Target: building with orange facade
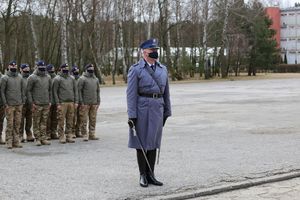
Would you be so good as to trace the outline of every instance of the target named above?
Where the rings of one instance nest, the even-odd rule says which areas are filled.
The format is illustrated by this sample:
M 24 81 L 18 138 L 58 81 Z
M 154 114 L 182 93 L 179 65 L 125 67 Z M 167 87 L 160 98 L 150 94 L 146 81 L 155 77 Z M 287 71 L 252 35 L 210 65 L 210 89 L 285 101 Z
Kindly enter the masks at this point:
M 281 9 L 278 7 L 270 7 L 266 8 L 266 12 L 268 16 L 272 19 L 273 23 L 271 28 L 275 30 L 276 32 L 275 38 L 279 47 L 281 51 L 281 56 L 284 61 L 285 56 L 288 64 L 296 64 L 300 63 L 300 5 L 296 3 L 295 7 Z

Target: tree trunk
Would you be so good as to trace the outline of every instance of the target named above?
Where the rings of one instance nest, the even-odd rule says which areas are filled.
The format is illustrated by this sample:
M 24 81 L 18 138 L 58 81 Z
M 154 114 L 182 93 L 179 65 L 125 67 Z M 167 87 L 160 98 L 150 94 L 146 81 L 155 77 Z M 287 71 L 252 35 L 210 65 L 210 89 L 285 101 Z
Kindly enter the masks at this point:
M 224 0 L 225 7 L 224 14 L 224 18 L 222 34 L 222 43 L 220 53 L 220 62 L 221 72 L 222 78 L 226 78 L 228 76 L 227 72 L 227 68 L 226 59 L 224 53 L 224 49 L 227 43 L 227 31 L 228 23 L 229 7 L 228 0 Z M 228 51 L 227 52 L 228 54 Z
M 67 12 L 67 7 L 65 6 L 65 2 L 64 0 L 60 0 L 60 19 L 61 37 L 61 63 L 66 63 L 68 62 L 67 49 L 67 24 L 66 20 Z

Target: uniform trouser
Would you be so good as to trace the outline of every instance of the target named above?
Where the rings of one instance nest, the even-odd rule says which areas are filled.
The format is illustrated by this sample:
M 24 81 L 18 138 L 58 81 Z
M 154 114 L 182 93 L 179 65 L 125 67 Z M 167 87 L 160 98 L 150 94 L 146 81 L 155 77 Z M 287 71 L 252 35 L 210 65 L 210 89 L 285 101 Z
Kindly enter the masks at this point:
M 26 135 L 29 136 L 29 135 L 32 136 L 31 128 L 32 126 L 32 106 L 29 104 L 25 104 L 24 106 L 23 104 L 22 112 L 21 125 L 20 123 L 19 135 L 20 139 L 23 138 L 24 131 L 24 127 L 25 129 Z
M 17 105 L 15 106 L 8 106 L 6 112 L 7 125 L 6 130 L 6 141 L 9 143 L 15 143 L 15 144 L 19 143 L 19 132 L 21 121 L 22 113 L 22 109 L 23 105 Z
M 49 105 L 36 105 L 36 107 L 33 113 L 33 129 L 34 135 L 36 139 L 41 141 L 47 139 L 46 132 L 47 121 L 49 113 Z
M 72 131 L 74 135 L 75 133 L 76 137 L 79 133 L 80 131 L 80 106 L 79 106 L 76 108 L 75 106 L 74 110 L 74 114 L 73 127 Z
M 73 102 L 67 103 L 61 103 L 60 105 L 60 109 L 57 109 L 58 128 L 58 134 L 60 138 L 65 137 L 63 136 L 67 135 L 67 137 L 72 137 L 73 122 L 74 114 L 74 110 L 75 106 Z
M 0 108 L 0 137 L 1 137 L 3 130 L 3 126 L 5 115 L 5 106 L 1 105 Z
M 141 175 L 144 174 L 150 173 L 152 169 L 153 174 L 154 172 L 155 163 L 156 157 L 156 149 L 152 150 L 149 150 L 145 152 L 146 154 L 147 159 L 148 159 L 151 170 L 150 170 L 148 166 L 145 158 L 141 149 L 136 149 L 137 151 L 137 158 L 139 169 Z
M 89 126 L 88 131 L 89 129 L 89 135 L 95 135 L 96 119 L 97 115 L 97 111 L 98 105 L 81 105 L 79 109 L 80 113 L 80 127 L 81 133 L 83 136 L 87 136 L 87 123 L 89 120 Z
M 54 104 L 53 103 L 50 107 L 49 114 L 47 122 L 47 136 L 50 137 L 52 133 L 53 134 L 56 134 L 57 130 L 58 123 L 57 118 L 57 106 Z

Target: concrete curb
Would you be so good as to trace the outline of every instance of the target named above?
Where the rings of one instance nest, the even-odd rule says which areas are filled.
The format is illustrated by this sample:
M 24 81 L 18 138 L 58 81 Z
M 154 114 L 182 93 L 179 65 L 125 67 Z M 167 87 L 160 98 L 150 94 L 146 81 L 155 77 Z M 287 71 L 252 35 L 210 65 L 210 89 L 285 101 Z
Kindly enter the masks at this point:
M 173 194 L 168 195 L 164 195 L 147 198 L 145 199 L 150 200 L 180 200 L 206 196 L 211 195 L 219 194 L 220 193 L 227 192 L 235 190 L 247 188 L 264 184 L 282 181 L 300 177 L 300 171 L 296 171 L 267 177 L 249 180 L 236 183 L 228 184 L 221 186 L 219 186 L 208 188 L 196 190 Z

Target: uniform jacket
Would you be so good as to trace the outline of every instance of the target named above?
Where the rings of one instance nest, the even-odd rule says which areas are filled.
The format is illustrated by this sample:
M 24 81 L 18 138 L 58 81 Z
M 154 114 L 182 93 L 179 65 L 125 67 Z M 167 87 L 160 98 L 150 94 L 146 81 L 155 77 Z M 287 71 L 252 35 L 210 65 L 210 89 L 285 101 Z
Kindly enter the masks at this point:
M 53 80 L 53 91 L 54 101 L 57 105 L 58 104 L 66 102 L 71 102 L 78 103 L 78 92 L 76 83 L 74 77 L 73 77 L 70 75 L 66 75 L 62 73 L 59 73 Z
M 22 74 L 22 78 L 23 84 L 26 89 L 26 91 L 27 92 L 27 87 L 28 75 L 27 77 L 23 75 L 25 74 Z M 26 94 L 25 92 L 25 104 L 26 104 L 30 103 L 28 102 L 27 93 Z
M 51 98 L 52 96 L 51 100 L 51 104 L 53 104 L 54 106 L 55 102 L 55 101 L 53 93 L 53 81 L 56 76 L 56 74 L 54 73 L 48 73 L 51 78 L 51 86 L 52 90 L 51 91 Z
M 90 74 L 86 72 L 79 78 L 78 83 L 78 84 L 79 104 L 94 105 L 99 105 L 101 100 L 100 99 L 100 88 L 99 81 L 95 75 L 90 75 Z
M 4 105 L 14 106 L 19 105 L 23 105 L 25 102 L 26 96 L 25 98 L 26 89 L 24 85 L 22 80 L 22 76 L 18 73 L 12 73 L 9 71 L 5 74 L 7 75 L 2 76 L 1 81 L 1 97 Z
M 35 70 L 33 74 L 28 77 L 27 84 L 27 96 L 28 102 L 29 104 L 44 105 L 51 103 L 52 94 L 51 93 L 52 88 L 51 83 L 51 77 L 47 74 L 42 74 L 37 70 Z
M 141 59 L 138 63 L 130 67 L 128 74 L 127 99 L 127 110 L 129 118 L 137 118 L 136 130 L 141 140 L 143 147 L 147 150 L 152 150 L 160 147 L 161 142 L 163 122 L 163 118 L 171 116 L 171 107 L 169 89 L 167 68 L 163 65 L 156 61 L 156 68 L 155 72 L 152 71 L 154 76 L 158 82 L 159 86 L 156 83 L 146 69 L 148 68 L 152 70 L 144 60 L 145 59 Z M 128 147 L 133 148 L 140 149 L 139 143 L 136 138 L 133 134 L 130 128 L 129 135 L 129 140 Z M 161 98 L 152 98 L 140 96 L 138 95 L 142 93 L 145 94 L 161 93 L 164 96 Z

